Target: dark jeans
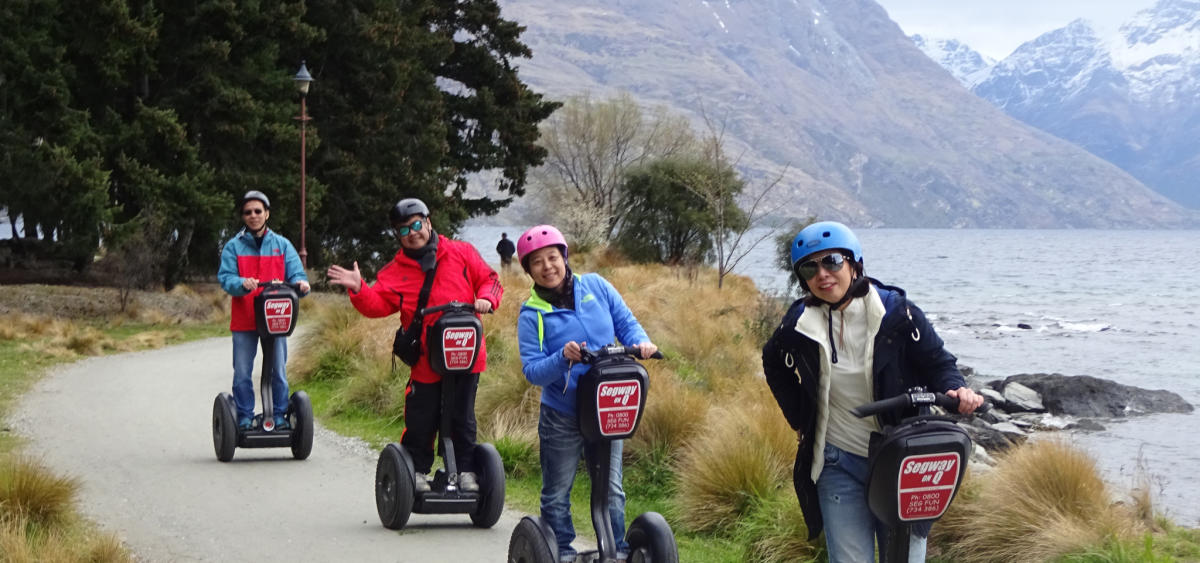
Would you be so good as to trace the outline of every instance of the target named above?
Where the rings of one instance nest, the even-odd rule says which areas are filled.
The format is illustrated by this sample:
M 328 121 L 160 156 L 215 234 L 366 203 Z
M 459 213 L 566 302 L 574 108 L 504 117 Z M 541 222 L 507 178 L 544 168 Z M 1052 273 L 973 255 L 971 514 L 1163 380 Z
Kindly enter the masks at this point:
M 440 426 L 442 382 L 434 383 L 422 383 L 410 380 L 406 389 L 405 414 L 406 428 L 400 440 L 412 458 L 415 472 L 429 474 L 434 460 L 434 445 Z M 457 383 L 451 415 L 451 435 L 458 472 L 475 472 L 474 460 L 477 428 L 474 410 L 479 374 L 472 375 L 452 377 Z M 443 447 L 439 442 L 438 453 L 444 455 Z

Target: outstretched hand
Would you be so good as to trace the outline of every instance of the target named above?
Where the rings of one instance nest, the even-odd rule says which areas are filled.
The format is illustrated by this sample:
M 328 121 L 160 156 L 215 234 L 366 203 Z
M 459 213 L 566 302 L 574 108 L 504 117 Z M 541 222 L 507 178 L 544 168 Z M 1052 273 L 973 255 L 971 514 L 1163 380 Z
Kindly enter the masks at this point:
M 357 293 L 361 290 L 362 282 L 362 278 L 357 261 L 354 261 L 352 269 L 347 269 L 337 265 L 331 265 L 327 270 L 326 274 L 328 282 L 332 284 L 342 286 L 349 290 Z

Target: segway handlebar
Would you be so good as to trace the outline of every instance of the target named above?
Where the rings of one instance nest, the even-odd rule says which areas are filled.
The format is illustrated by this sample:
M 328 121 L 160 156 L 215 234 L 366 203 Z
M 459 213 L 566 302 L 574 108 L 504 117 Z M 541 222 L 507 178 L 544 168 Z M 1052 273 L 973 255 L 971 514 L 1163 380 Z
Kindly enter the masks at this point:
M 637 346 L 626 346 L 614 344 L 602 347 L 594 351 L 589 349 L 585 346 L 581 346 L 581 363 L 591 363 L 601 358 L 615 356 L 629 356 L 637 359 L 641 359 L 640 351 Z M 649 357 L 655 359 L 665 359 L 661 351 L 657 351 Z
M 424 308 L 419 311 L 420 315 L 425 316 L 437 312 L 451 311 L 475 313 L 475 308 L 473 303 L 467 303 L 455 301 L 450 302 L 442 305 Z
M 942 393 L 919 390 L 910 390 L 910 391 L 885 399 L 861 405 L 851 410 L 851 414 L 861 418 L 889 411 L 912 407 L 918 407 L 936 405 L 952 412 L 957 412 L 959 404 L 959 399 Z
M 299 283 L 286 282 L 278 279 L 271 280 L 259 283 L 259 287 L 262 288 L 275 286 L 280 287 L 288 287 L 294 290 L 299 296 L 304 294 L 301 290 Z

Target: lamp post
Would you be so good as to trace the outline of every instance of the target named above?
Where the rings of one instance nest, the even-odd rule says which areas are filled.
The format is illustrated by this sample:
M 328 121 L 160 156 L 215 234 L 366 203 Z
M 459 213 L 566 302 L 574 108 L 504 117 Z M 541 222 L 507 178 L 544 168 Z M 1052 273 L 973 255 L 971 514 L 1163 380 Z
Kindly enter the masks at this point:
M 310 119 L 306 112 L 306 99 L 310 85 L 314 80 L 307 69 L 304 60 L 294 78 L 300 97 L 300 115 L 297 119 L 301 122 L 301 153 L 300 158 L 301 176 L 300 187 L 301 193 L 300 226 L 301 230 L 300 237 L 300 247 L 299 254 L 303 267 L 307 268 L 307 256 L 305 235 L 306 231 L 306 122 Z

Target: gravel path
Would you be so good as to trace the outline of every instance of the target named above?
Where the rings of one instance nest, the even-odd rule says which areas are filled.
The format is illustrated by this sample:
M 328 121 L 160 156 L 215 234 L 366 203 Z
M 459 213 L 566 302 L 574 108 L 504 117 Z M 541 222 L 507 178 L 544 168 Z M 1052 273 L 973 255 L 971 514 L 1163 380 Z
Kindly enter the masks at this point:
M 381 526 L 374 505 L 373 478 L 377 453 L 358 440 L 344 438 L 318 426 L 310 459 L 294 461 L 289 448 L 238 449 L 232 462 L 217 462 L 212 447 L 211 413 L 214 396 L 231 385 L 231 345 L 228 338 L 215 338 L 158 350 L 87 359 L 47 375 L 21 401 L 11 420 L 13 427 L 31 440 L 26 452 L 42 458 L 53 470 L 82 480 L 80 503 L 83 514 L 120 536 L 141 561 L 326 561 L 503 562 L 510 535 L 521 515 L 507 510 L 494 529 L 474 529 L 467 515 L 413 515 L 405 530 L 392 532 Z

